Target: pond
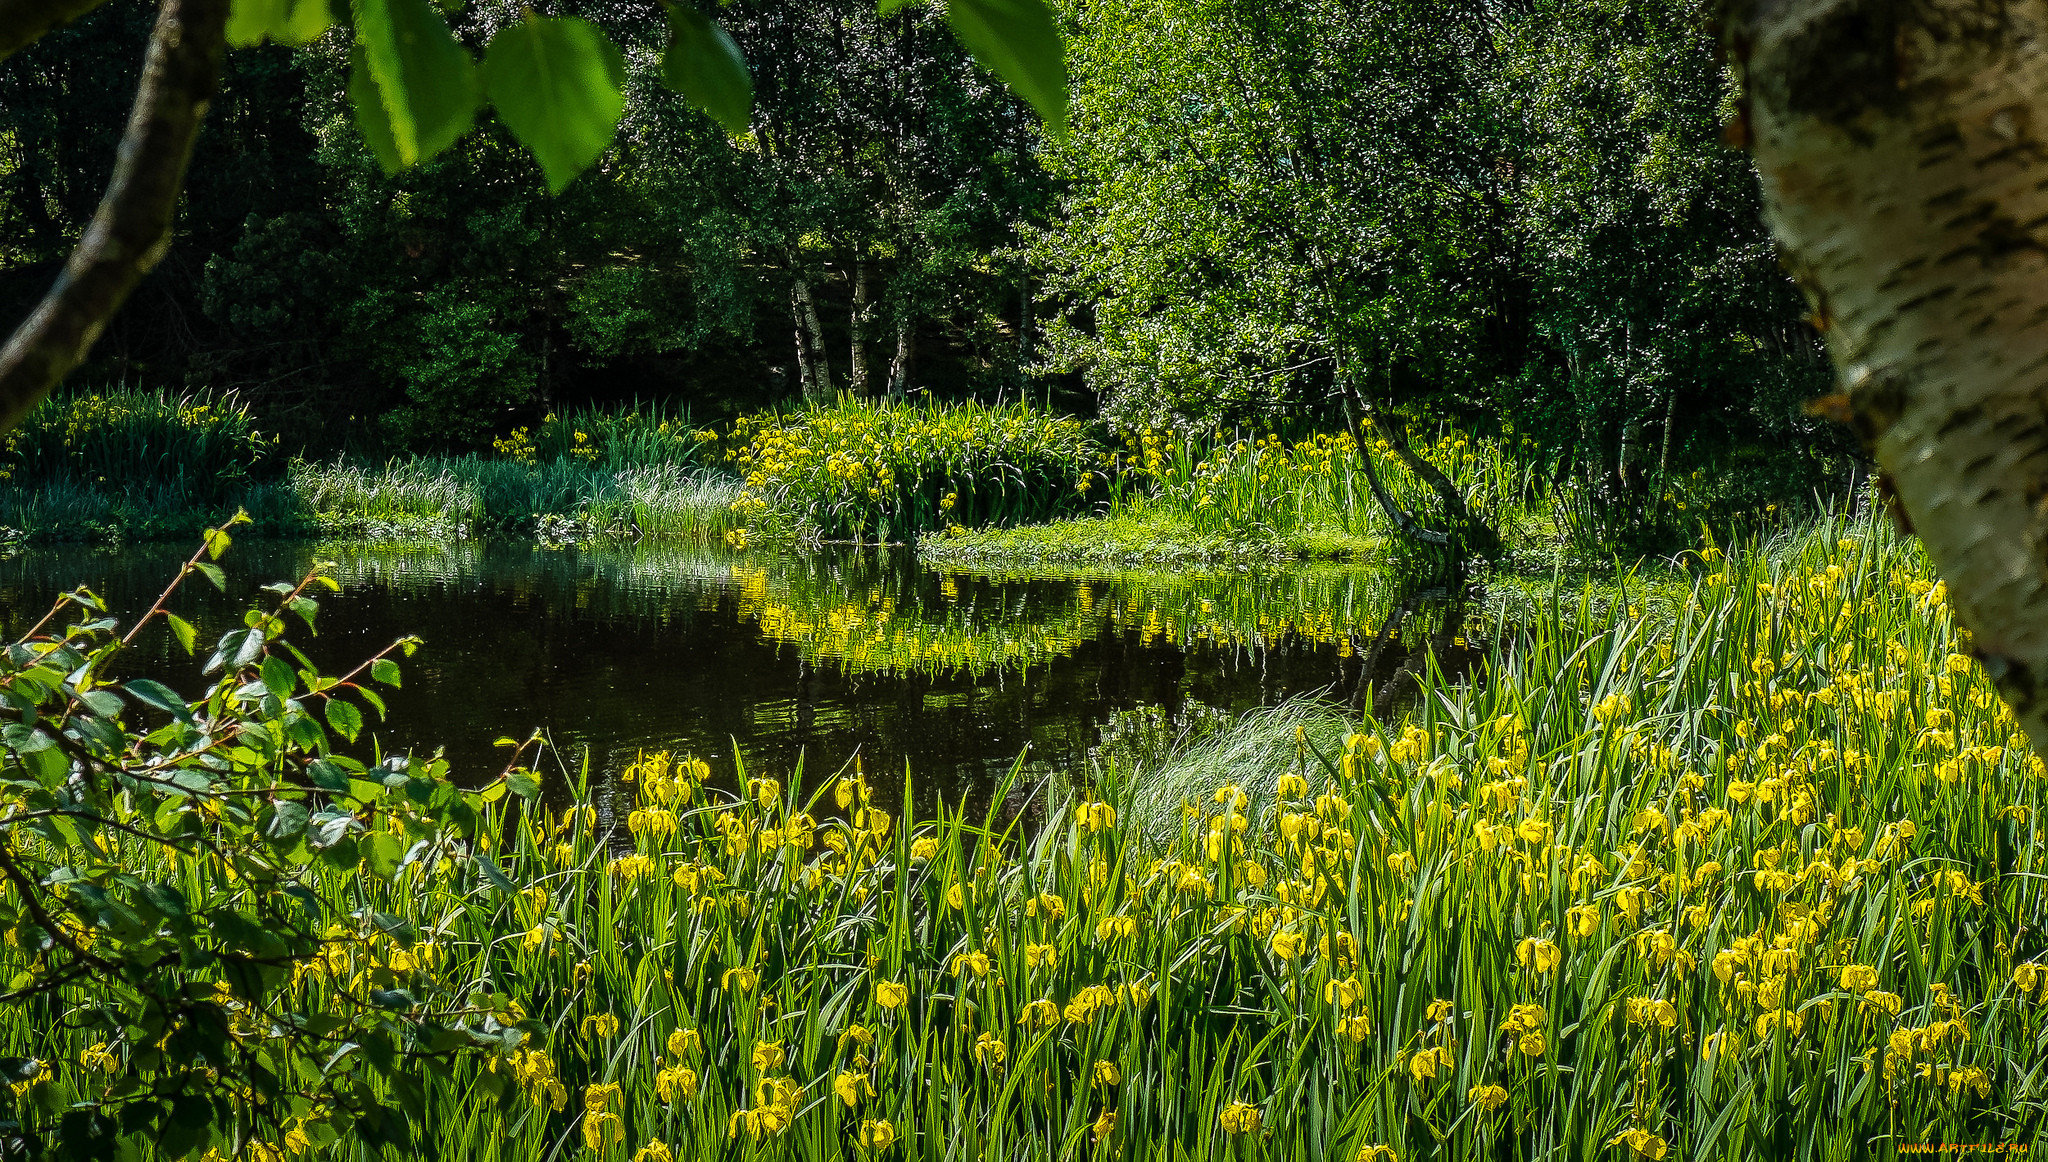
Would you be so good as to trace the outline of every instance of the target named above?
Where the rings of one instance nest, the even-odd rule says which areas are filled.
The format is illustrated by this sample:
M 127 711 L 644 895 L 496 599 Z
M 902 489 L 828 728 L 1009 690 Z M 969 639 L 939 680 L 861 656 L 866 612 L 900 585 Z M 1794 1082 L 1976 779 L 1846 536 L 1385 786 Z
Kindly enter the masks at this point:
M 1383 684 L 1427 630 L 1413 600 L 1375 571 L 1326 566 L 1262 572 L 1120 574 L 1106 577 L 1005 575 L 927 568 L 906 549 L 834 548 L 799 555 L 660 545 L 549 548 L 519 541 L 397 547 L 342 543 L 239 542 L 222 561 L 230 578 L 225 596 L 195 577 L 172 602 L 208 642 L 232 625 L 263 583 L 300 577 L 316 560 L 329 561 L 344 590 L 323 600 L 318 637 L 293 639 L 329 673 L 338 673 L 406 633 L 423 638 L 374 740 L 387 751 L 444 749 L 460 779 L 481 782 L 504 764 L 494 740 L 544 729 L 569 770 L 589 761 L 593 782 L 611 777 L 641 750 L 669 749 L 705 757 L 723 783 L 735 778 L 735 749 L 751 773 L 817 783 L 857 757 L 877 788 L 898 784 L 907 764 L 919 813 L 966 799 L 976 810 L 1022 757 L 1029 785 L 1084 770 L 1110 715 L 1148 705 L 1178 713 L 1189 702 L 1237 712 L 1315 690 L 1352 698 L 1370 656 Z M 190 549 L 176 545 L 32 547 L 0 561 L 0 620 L 10 640 L 43 615 L 58 592 L 83 584 L 103 596 L 124 622 L 148 607 Z M 200 687 L 199 665 L 156 632 L 141 640 L 122 667 L 189 692 Z

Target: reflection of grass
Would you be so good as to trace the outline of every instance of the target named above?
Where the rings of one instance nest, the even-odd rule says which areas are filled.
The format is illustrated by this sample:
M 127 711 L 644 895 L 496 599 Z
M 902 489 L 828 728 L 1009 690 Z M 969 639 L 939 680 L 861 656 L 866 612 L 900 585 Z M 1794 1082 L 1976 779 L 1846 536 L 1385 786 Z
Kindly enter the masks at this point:
M 1343 657 L 1376 631 L 1400 599 L 1402 578 L 1383 572 L 1327 566 L 1272 572 L 1184 573 L 1149 571 L 1090 577 L 1055 573 L 947 573 L 849 564 L 875 558 L 833 558 L 828 568 L 806 558 L 766 559 L 733 566 L 743 615 L 757 620 L 765 636 L 799 647 L 814 661 L 832 663 L 854 672 L 985 672 L 1047 664 L 1106 632 L 1130 634 L 1146 645 L 1260 647 L 1291 638 L 1335 646 Z
M 920 555 L 935 563 L 1010 569 L 1045 567 L 1127 569 L 1183 563 L 1193 564 L 1284 560 L 1293 555 L 1278 538 L 1201 532 L 1164 509 L 1147 509 L 1104 517 L 1080 519 L 1009 529 L 964 529 L 920 539 Z

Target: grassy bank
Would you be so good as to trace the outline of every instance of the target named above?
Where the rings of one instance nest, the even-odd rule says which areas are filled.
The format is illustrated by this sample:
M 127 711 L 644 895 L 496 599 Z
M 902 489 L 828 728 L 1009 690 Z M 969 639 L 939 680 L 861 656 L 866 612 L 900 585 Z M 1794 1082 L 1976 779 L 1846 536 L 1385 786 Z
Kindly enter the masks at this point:
M 1611 618 L 1568 591 L 1501 636 L 1483 683 L 1426 682 L 1415 712 L 1234 757 L 1222 750 L 1149 787 L 1111 769 L 1032 834 L 987 818 L 901 819 L 854 774 L 800 796 L 797 772 L 757 770 L 726 795 L 682 757 L 644 756 L 614 799 L 506 825 L 493 853 L 526 894 L 499 893 L 469 861 L 421 862 L 381 878 L 322 874 L 318 892 L 340 925 L 324 967 L 296 976 L 266 1004 L 311 1010 L 360 979 L 391 989 L 427 973 L 483 996 L 504 992 L 549 1029 L 426 1082 L 412 1158 L 790 1158 L 1856 1158 L 1918 1142 L 2034 1142 L 2048 1124 L 2045 769 L 1975 664 L 1917 550 L 1876 525 L 1824 526 L 1771 552 L 1716 560 L 1685 598 Z M 127 1043 L 100 1041 L 6 1009 L 5 1052 L 50 1061 L 46 1109 L 124 1069 Z M 347 1139 L 318 1155 L 364 1157 Z
M 182 397 L 118 390 L 59 396 L 40 406 L 0 447 L 0 537 L 34 541 L 189 538 L 243 508 L 253 517 L 252 531 L 264 535 L 439 539 L 510 533 L 564 541 L 598 536 L 718 541 L 741 526 L 732 506 L 741 493 L 736 478 L 705 461 L 701 453 L 711 437 L 692 428 L 686 415 L 647 408 L 550 414 L 538 427 L 513 429 L 486 454 L 415 456 L 372 462 L 346 458 L 316 462 L 280 455 L 275 437 L 259 431 L 249 411 L 232 398 Z

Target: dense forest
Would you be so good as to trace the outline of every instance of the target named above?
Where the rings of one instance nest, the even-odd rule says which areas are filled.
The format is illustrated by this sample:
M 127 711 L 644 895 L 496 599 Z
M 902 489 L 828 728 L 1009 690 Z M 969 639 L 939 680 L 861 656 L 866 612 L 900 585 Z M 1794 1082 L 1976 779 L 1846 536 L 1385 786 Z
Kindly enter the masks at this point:
M 657 81 L 660 15 L 639 5 L 584 11 L 627 49 L 627 109 L 610 152 L 555 197 L 532 159 L 493 121 L 425 165 L 387 179 L 349 121 L 343 38 L 237 52 L 200 140 L 175 244 L 70 382 L 234 392 L 307 452 L 465 451 L 561 407 L 637 399 L 686 406 L 701 421 L 838 393 L 1052 401 L 1123 430 L 1339 416 L 1351 402 L 1534 441 L 1550 470 L 1625 491 L 1667 468 L 1718 466 L 1758 493 L 1806 494 L 1843 468 L 1845 442 L 1800 408 L 1825 383 L 1825 357 L 1760 222 L 1754 172 L 1722 139 L 1730 88 L 1698 3 L 1544 0 L 1510 5 L 1292 0 L 1252 7 L 1195 0 L 1113 0 L 1065 5 L 1075 100 L 1072 133 L 1056 140 L 923 9 L 881 19 L 866 0 L 745 0 L 720 11 L 757 78 L 755 121 L 734 138 Z M 43 290 L 88 222 L 108 177 L 150 23 L 144 6 L 112 3 L 0 65 L 0 308 L 18 318 Z M 460 32 L 479 44 L 517 10 L 491 3 L 469 8 Z

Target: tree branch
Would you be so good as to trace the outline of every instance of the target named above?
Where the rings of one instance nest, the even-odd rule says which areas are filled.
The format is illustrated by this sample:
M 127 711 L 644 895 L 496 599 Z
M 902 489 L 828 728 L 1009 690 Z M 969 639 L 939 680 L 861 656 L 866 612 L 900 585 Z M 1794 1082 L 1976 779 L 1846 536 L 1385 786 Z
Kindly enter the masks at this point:
M 105 0 L 0 0 L 0 62 L 32 43 L 56 27 L 73 21 L 99 6 Z
M 169 243 L 171 225 L 198 128 L 218 84 L 230 0 L 163 0 L 147 51 L 142 78 L 111 181 L 96 214 L 63 271 L 39 305 L 0 351 L 0 430 L 12 428 L 79 362 L 138 281 L 161 257 Z M 0 0 L 2 14 L 31 0 Z M 53 0 L 52 9 L 76 4 L 78 0 Z M 0 51 L 5 49 L 5 29 L 0 26 Z

